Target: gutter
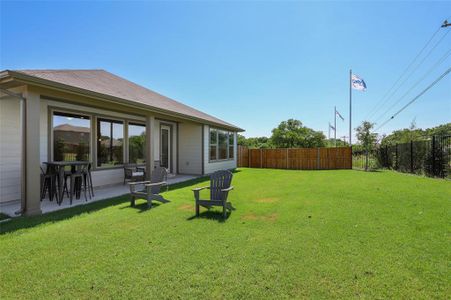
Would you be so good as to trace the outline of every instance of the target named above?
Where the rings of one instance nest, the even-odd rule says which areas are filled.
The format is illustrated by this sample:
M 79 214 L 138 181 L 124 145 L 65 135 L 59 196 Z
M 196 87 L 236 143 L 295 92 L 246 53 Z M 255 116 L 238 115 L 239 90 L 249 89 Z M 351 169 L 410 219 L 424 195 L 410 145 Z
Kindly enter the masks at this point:
M 155 112 L 170 116 L 176 115 L 179 118 L 197 122 L 198 123 L 216 126 L 227 129 L 239 132 L 244 132 L 244 129 L 236 127 L 231 124 L 229 125 L 218 123 L 195 117 L 159 108 L 146 104 L 112 96 L 83 89 L 71 86 L 32 76 L 15 71 L 5 70 L 7 71 L 0 72 L 0 79 L 10 76 L 26 84 L 32 84 L 48 88 L 52 88 L 61 91 L 66 92 L 68 91 L 83 96 L 88 96 L 98 100 L 107 101 L 135 108 L 138 107 L 148 111 Z

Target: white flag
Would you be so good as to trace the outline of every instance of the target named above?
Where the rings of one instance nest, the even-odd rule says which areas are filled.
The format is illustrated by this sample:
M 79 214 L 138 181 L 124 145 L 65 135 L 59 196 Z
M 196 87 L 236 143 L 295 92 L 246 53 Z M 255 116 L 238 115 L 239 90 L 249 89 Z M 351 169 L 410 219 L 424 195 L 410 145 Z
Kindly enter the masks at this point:
M 363 79 L 358 76 L 354 74 L 352 74 L 351 81 L 352 88 L 356 90 L 365 91 L 367 87 L 366 88 L 366 84 Z

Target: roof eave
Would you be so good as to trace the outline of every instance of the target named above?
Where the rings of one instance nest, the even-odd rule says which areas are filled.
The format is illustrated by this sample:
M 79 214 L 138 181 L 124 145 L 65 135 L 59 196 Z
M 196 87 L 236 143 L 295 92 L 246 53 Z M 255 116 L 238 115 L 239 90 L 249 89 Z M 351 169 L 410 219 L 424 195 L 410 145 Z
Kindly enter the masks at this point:
M 244 129 L 231 125 L 222 124 L 180 113 L 168 110 L 166 110 L 149 105 L 133 101 L 104 94 L 95 92 L 80 88 L 36 77 L 19 72 L 8 70 L 0 71 L 0 79 L 2 79 L 10 77 L 25 83 L 59 90 L 69 92 L 94 98 L 101 100 L 105 100 L 133 107 L 139 107 L 146 110 L 172 116 L 176 116 L 182 119 L 193 121 L 203 124 L 212 125 L 239 132 L 244 132 Z

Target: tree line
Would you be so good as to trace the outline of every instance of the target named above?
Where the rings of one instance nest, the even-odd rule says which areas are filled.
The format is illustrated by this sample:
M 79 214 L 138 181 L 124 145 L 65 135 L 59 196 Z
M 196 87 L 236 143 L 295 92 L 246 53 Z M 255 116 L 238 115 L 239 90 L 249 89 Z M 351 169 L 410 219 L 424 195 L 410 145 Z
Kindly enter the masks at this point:
M 300 120 L 290 119 L 289 120 L 281 122 L 277 127 L 272 130 L 272 135 L 269 137 L 254 137 L 246 138 L 242 135 L 238 135 L 238 145 L 245 146 L 251 148 L 302 148 L 325 147 L 327 146 L 329 142 L 321 131 L 316 131 L 303 125 Z
M 242 135 L 238 135 L 237 144 L 251 148 L 307 148 L 322 147 L 349 146 L 348 142 L 339 139 L 335 140 L 332 138 L 328 140 L 322 132 L 306 127 L 300 120 L 290 119 L 280 123 L 277 127 L 273 129 L 270 137 L 251 137 L 247 138 Z M 388 135 L 379 136 L 373 132 L 374 124 L 364 120 L 356 129 L 357 143 L 352 147 L 360 150 L 371 149 L 378 145 L 384 146 L 404 143 L 421 140 L 434 135 L 451 135 L 451 123 L 443 124 L 432 128 L 424 129 L 417 128 L 414 121 L 409 128 L 394 131 Z

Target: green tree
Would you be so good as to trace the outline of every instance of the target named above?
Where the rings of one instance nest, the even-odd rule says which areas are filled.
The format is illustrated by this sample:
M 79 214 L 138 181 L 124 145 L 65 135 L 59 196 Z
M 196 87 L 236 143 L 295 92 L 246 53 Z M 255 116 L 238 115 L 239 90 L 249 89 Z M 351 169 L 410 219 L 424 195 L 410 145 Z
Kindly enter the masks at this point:
M 238 139 L 237 141 L 238 145 L 239 145 L 251 148 L 274 148 L 274 147 L 271 142 L 271 139 L 267 137 L 254 137 L 246 138 L 242 135 L 238 135 Z
M 430 136 L 434 135 L 439 136 L 447 135 L 451 135 L 451 123 L 447 123 L 428 129 L 425 130 L 426 135 Z
M 246 137 L 240 134 L 237 134 L 237 144 L 243 146 L 247 146 L 247 144 Z
M 365 165 L 365 171 L 369 170 L 368 169 L 368 160 L 369 152 L 373 149 L 376 144 L 377 138 L 377 134 L 371 132 L 375 124 L 368 121 L 363 121 L 361 125 L 360 126 L 356 128 L 357 136 L 357 138 L 360 143 L 365 150 L 366 154 Z
M 340 139 L 337 138 L 336 140 L 333 138 L 331 138 L 326 140 L 326 147 L 336 147 L 334 146 L 341 147 L 345 147 L 349 146 L 349 143 Z
M 411 141 L 416 141 L 423 140 L 434 135 L 438 136 L 447 135 L 451 135 L 451 123 L 444 124 L 431 128 L 425 130 L 417 128 L 414 122 L 412 122 L 409 128 L 406 128 L 399 130 L 394 131 L 389 135 L 383 137 L 381 142 L 381 146 L 389 146 L 391 145 L 407 143 Z
M 326 143 L 326 138 L 323 133 L 304 126 L 301 121 L 293 119 L 289 119 L 289 120 L 281 122 L 278 127 L 273 129 L 272 132 L 271 141 L 274 146 L 278 148 L 295 148 L 299 147 L 303 148 L 324 147 Z

